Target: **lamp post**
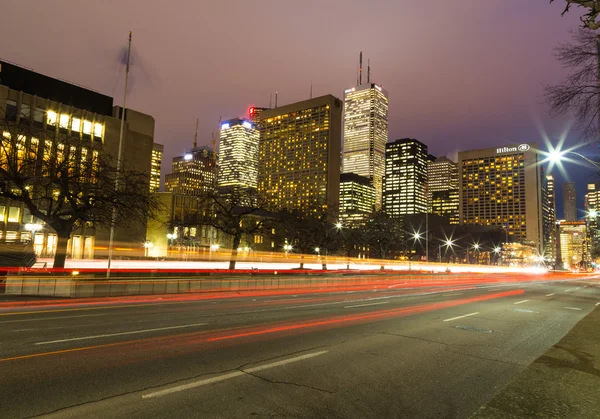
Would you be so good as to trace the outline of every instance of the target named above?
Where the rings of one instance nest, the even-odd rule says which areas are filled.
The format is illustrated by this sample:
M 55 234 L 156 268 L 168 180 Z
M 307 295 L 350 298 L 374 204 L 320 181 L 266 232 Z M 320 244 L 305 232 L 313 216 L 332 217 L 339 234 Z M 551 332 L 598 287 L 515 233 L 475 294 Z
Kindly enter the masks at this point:
M 320 260 L 320 249 L 321 248 L 317 247 L 314 249 L 317 254 L 317 255 Z
M 145 251 L 145 257 L 148 257 L 149 253 L 149 248 L 150 250 L 153 246 L 153 243 L 151 241 L 147 241 L 143 244 Z
M 216 252 L 220 247 L 220 245 L 216 244 L 211 244 L 210 247 L 210 260 L 212 260 L 212 256 L 213 252 Z
M 284 244 L 283 248 L 285 253 L 285 257 L 287 258 L 288 256 L 288 252 L 292 251 L 293 248 L 292 245 L 288 244 Z
M 501 247 L 497 246 L 493 249 L 493 251 L 496 255 L 496 264 L 499 265 L 500 265 L 499 260 L 501 249 Z
M 479 264 L 479 257 L 477 257 L 477 252 L 479 252 L 480 248 L 480 247 L 479 243 L 474 243 L 472 247 L 473 250 L 476 257 L 476 264 Z

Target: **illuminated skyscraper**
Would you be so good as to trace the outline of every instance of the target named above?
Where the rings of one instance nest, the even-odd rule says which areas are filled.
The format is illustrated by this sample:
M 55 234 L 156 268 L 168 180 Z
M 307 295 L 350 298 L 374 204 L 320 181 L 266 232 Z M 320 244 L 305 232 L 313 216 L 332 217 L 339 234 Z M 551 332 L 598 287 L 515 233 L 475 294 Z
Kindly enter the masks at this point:
M 225 121 L 221 124 L 219 147 L 219 155 L 218 188 L 226 188 L 257 189 L 258 165 L 259 131 L 250 121 L 238 118 Z
M 340 222 L 352 224 L 354 223 L 359 224 L 365 221 L 368 215 L 373 212 L 375 204 L 375 190 L 367 178 L 351 173 L 346 173 L 340 175 L 340 191 L 339 208 Z
M 367 178 L 376 190 L 376 207 L 381 209 L 382 201 L 383 177 L 386 169 L 385 164 L 386 144 L 388 140 L 388 93 L 381 86 L 371 83 L 367 83 L 345 90 L 344 101 L 344 142 L 343 173 L 354 173 Z
M 337 209 L 339 197 L 342 102 L 330 94 L 296 103 L 263 111 L 261 115 L 258 192 L 268 198 L 273 207 L 294 208 L 309 211 L 317 206 L 327 206 Z
M 461 224 L 496 226 L 506 229 L 509 241 L 521 243 L 534 243 L 541 254 L 544 250 L 543 209 L 543 167 L 539 164 L 542 159 L 536 144 L 522 144 L 503 147 L 458 152 L 460 188 L 460 212 Z
M 427 213 L 427 203 L 426 190 L 428 155 L 426 145 L 414 139 L 405 138 L 386 144 L 385 173 L 383 192 L 383 209 L 389 215 L 395 217 L 407 214 Z
M 158 192 L 160 188 L 161 174 L 162 155 L 163 155 L 164 146 L 160 144 L 154 143 L 153 145 L 151 161 L 150 180 L 150 192 Z
M 207 148 L 196 148 L 183 155 L 173 158 L 172 173 L 165 176 L 165 191 L 180 195 L 200 195 L 205 192 L 213 191 L 216 185 L 217 167 L 217 154 Z
M 428 162 L 428 168 L 427 177 L 428 181 L 427 190 L 429 204 L 431 213 L 445 217 L 449 220 L 450 224 L 459 224 L 459 202 L 458 179 L 458 164 L 445 157 L 441 157 Z
M 587 188 L 587 193 L 585 197 L 585 204 L 586 208 L 585 215 L 589 227 L 588 234 L 590 235 L 591 247 L 594 255 L 598 255 L 596 249 L 600 249 L 600 231 L 599 227 L 600 213 L 600 181 L 588 183 Z
M 576 195 L 576 188 L 574 182 L 563 182 L 563 216 L 564 220 L 569 221 L 577 221 Z

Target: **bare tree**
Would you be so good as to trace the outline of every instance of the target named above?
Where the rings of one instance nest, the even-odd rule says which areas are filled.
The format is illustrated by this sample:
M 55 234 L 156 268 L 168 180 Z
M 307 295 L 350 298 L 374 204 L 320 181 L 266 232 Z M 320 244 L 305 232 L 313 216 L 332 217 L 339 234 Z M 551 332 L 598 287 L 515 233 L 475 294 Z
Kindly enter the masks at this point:
M 334 250 L 339 235 L 334 223 L 335 211 L 321 205 L 316 204 L 313 208 L 303 211 L 296 209 L 289 209 L 283 210 L 278 213 L 278 223 L 282 227 L 283 233 L 293 246 L 301 252 L 302 256 L 300 264 L 300 268 L 304 268 L 304 263 L 303 258 L 305 254 L 309 254 L 319 247 L 320 253 L 326 254 L 330 251 Z M 326 258 L 322 258 L 322 268 L 327 270 L 327 265 Z
M 556 57 L 570 73 L 565 81 L 557 85 L 546 86 L 544 97 L 550 108 L 550 113 L 555 116 L 569 114 L 575 118 L 579 126 L 587 137 L 591 138 L 596 136 L 598 132 L 598 119 L 600 115 L 600 75 L 599 56 L 600 40 L 599 35 L 588 29 L 580 29 L 573 33 L 573 42 L 559 45 L 555 51 Z
M 370 215 L 365 227 L 366 229 L 365 233 L 369 247 L 378 253 L 379 258 L 384 259 L 388 258 L 390 253 L 400 249 L 402 246 L 402 230 L 399 220 L 391 217 L 382 211 L 375 211 Z M 385 269 L 382 263 L 381 269 Z
M 576 5 L 588 9 L 587 13 L 586 13 L 580 18 L 582 22 L 584 28 L 592 30 L 596 30 L 600 28 L 600 24 L 597 20 L 600 14 L 600 0 L 564 0 L 566 3 L 565 9 L 563 10 L 562 15 L 563 15 L 569 11 L 572 5 Z M 551 4 L 554 0 L 550 0 Z
M 24 121 L 17 123 L 0 119 L 0 196 L 20 203 L 35 217 L 44 222 L 56 232 L 58 238 L 53 267 L 64 268 L 67 251 L 67 244 L 72 232 L 87 223 L 96 227 L 109 227 L 112 221 L 112 210 L 116 210 L 116 225 L 127 227 L 139 222 L 145 222 L 158 208 L 157 202 L 149 195 L 147 174 L 123 168 L 117 171 L 115 160 L 103 153 L 101 143 L 92 140 L 86 141 L 66 129 L 46 130 L 37 128 Z M 119 188 L 114 188 L 118 178 Z
M 252 191 L 237 188 L 226 191 L 217 191 L 209 192 L 200 198 L 201 207 L 198 224 L 210 226 L 232 237 L 232 248 L 229 269 L 235 269 L 239 244 L 243 236 L 251 236 L 261 233 L 267 229 L 273 219 L 272 214 L 267 211 L 267 201 Z

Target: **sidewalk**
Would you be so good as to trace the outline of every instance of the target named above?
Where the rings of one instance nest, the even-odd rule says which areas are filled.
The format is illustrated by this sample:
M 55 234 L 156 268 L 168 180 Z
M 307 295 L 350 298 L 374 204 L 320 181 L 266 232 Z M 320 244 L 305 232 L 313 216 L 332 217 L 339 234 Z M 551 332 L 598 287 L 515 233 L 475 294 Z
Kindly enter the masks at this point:
M 600 305 L 576 325 L 564 338 L 536 360 L 488 403 L 480 408 L 470 419 L 545 418 L 600 418 Z

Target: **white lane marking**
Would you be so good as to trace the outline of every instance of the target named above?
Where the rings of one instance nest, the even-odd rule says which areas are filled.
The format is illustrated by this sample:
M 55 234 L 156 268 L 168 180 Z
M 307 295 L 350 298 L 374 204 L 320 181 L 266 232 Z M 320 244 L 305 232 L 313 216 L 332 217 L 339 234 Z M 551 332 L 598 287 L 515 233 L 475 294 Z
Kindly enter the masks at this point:
M 451 321 L 467 317 L 472 316 L 479 314 L 479 312 L 475 312 L 473 313 L 472 313 L 464 315 L 451 318 L 443 320 L 445 322 Z
M 362 307 L 378 305 L 386 304 L 390 303 L 388 301 L 384 301 L 384 302 L 371 303 L 367 304 L 362 304 L 346 306 L 344 307 L 345 309 L 349 308 Z
M 205 325 L 208 323 L 197 323 L 193 324 L 165 327 L 161 328 L 145 329 L 132 331 L 109 334 L 89 336 L 80 337 L 64 339 L 51 341 L 39 342 L 35 343 L 35 345 L 41 345 L 74 341 L 76 341 L 92 339 L 108 337 L 134 334 L 145 333 L 156 331 L 168 330 L 186 328 Z
M 16 320 L 4 321 L 0 322 L 0 324 L 15 323 L 26 322 L 51 320 L 62 319 L 70 318 L 89 317 L 103 316 L 108 315 L 105 313 L 103 314 L 92 314 L 84 315 L 70 316 L 48 317 L 43 318 L 27 319 Z
M 563 291 L 566 293 L 571 291 L 571 289 L 569 289 L 567 290 Z
M 581 308 L 573 307 L 564 307 L 565 309 L 574 310 L 580 311 L 582 310 Z
M 551 294 L 547 294 L 546 297 L 549 297 L 555 295 L 555 293 L 549 293 Z
M 299 356 L 255 367 L 229 373 L 206 379 L 201 380 L 178 386 L 173 387 L 158 391 L 142 395 L 142 399 L 148 399 L 158 397 L 210 384 L 245 375 L 249 373 L 253 373 L 264 370 L 316 357 L 327 353 L 330 351 L 320 351 Z
M 530 301 L 528 300 L 523 300 L 521 301 L 513 303 L 515 304 L 515 305 L 524 303 Z
M 600 305 L 600 302 L 598 302 L 594 305 L 596 306 Z

